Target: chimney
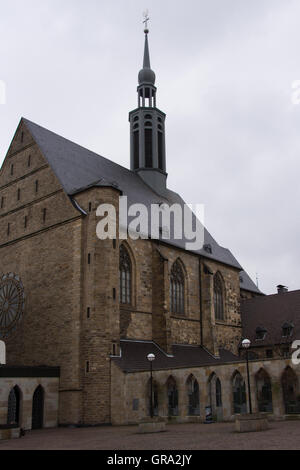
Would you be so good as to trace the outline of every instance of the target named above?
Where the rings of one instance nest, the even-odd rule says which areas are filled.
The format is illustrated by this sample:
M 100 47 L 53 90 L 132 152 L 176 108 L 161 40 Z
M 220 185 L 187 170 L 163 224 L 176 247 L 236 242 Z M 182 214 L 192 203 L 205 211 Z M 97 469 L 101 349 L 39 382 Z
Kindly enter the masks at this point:
M 278 285 L 277 287 L 277 291 L 279 295 L 280 294 L 288 292 L 288 288 L 286 286 L 282 285 Z

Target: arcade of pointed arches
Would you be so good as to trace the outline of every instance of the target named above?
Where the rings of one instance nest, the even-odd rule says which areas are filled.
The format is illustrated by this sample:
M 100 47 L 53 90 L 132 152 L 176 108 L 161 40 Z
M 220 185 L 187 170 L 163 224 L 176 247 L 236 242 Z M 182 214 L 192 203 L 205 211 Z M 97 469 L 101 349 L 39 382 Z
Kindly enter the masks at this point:
M 7 408 L 6 423 L 2 423 L 9 426 L 13 426 L 22 427 L 23 394 L 22 390 L 20 386 L 17 384 L 10 388 L 8 395 L 7 402 Z M 32 397 L 31 406 L 32 404 L 31 415 L 31 429 L 39 429 L 43 428 L 44 422 L 44 413 L 45 393 L 44 388 L 40 385 L 38 385 L 33 392 Z
M 176 374 L 169 376 L 165 382 L 161 383 L 154 377 L 152 386 L 153 394 L 152 396 L 154 416 L 179 416 L 180 412 L 179 406 L 181 393 L 185 394 L 181 403 L 185 404 L 187 416 L 199 416 L 206 406 L 210 406 L 214 419 L 221 421 L 223 417 L 223 411 L 222 413 L 224 399 L 223 394 L 222 379 L 214 371 L 208 378 L 207 383 L 206 398 L 204 392 L 201 388 L 195 375 L 191 373 L 184 380 L 184 387 L 181 386 L 179 391 L 179 379 L 182 386 L 182 378 L 176 378 Z M 285 414 L 300 414 L 300 393 L 299 380 L 294 370 L 288 365 L 281 373 L 280 379 L 283 403 Z M 255 390 L 255 397 L 253 392 L 252 401 L 256 402 L 258 412 L 273 414 L 272 379 L 266 369 L 261 368 L 250 378 L 254 380 Z M 248 403 L 247 380 L 239 370 L 235 370 L 230 378 L 232 414 L 243 414 L 248 412 Z M 146 388 L 146 412 L 150 416 L 151 403 L 150 380 L 148 378 Z M 203 402 L 206 399 L 207 403 Z

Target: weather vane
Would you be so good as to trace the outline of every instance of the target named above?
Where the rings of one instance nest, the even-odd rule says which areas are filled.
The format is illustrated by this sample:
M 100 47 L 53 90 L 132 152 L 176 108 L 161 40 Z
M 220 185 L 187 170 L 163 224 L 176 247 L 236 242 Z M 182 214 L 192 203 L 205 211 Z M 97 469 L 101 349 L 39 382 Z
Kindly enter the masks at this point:
M 145 32 L 148 32 L 148 21 L 150 20 L 149 15 L 149 13 L 148 8 L 145 12 L 144 10 L 143 16 L 144 20 L 143 22 L 145 25 Z

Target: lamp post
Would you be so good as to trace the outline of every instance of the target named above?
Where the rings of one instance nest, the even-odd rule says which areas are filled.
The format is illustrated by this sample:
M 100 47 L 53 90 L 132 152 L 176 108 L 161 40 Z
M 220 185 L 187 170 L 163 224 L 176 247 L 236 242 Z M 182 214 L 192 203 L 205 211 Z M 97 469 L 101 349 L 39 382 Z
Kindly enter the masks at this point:
M 152 419 L 154 414 L 153 411 L 153 385 L 152 368 L 152 364 L 155 359 L 155 355 L 153 353 L 149 353 L 151 354 L 148 354 L 147 358 L 150 363 L 150 398 L 150 415 Z
M 252 413 L 252 406 L 251 399 L 250 382 L 249 367 L 248 352 L 251 342 L 249 339 L 244 339 L 242 342 L 242 346 L 246 351 L 247 372 L 248 388 L 249 406 L 249 411 L 251 415 Z

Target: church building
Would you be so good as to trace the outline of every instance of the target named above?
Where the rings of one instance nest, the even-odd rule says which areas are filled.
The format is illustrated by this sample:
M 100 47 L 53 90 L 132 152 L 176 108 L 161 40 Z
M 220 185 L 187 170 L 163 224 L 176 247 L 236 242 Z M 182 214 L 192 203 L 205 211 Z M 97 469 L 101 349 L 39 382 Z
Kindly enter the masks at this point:
M 203 248 L 194 251 L 186 249 L 184 240 L 164 239 L 162 226 L 159 237 L 99 239 L 96 234 L 99 206 L 110 203 L 119 215 L 120 196 L 126 196 L 129 204 L 184 206 L 184 202 L 178 193 L 168 188 L 167 171 L 172 172 L 166 153 L 165 130 L 167 115 L 157 107 L 158 103 L 155 72 L 151 69 L 148 39 L 149 30 L 145 29 L 144 64 L 138 76 L 137 107 L 129 113 L 130 133 L 130 170 L 24 118 L 20 121 L 0 172 L 0 338 L 6 345 L 6 365 L 0 366 L 0 425 L 13 421 L 25 428 L 62 425 L 135 424 L 150 414 L 151 402 L 154 415 L 181 422 L 205 420 L 205 407 L 211 406 L 214 420 L 228 420 L 247 410 L 246 363 L 241 354 L 241 340 L 261 325 L 248 321 L 250 313 L 268 302 L 230 251 L 219 245 L 205 227 Z M 252 358 L 250 365 L 253 408 L 279 418 L 290 412 L 300 414 L 299 371 L 292 363 L 290 355 L 269 357 L 261 354 Z M 152 393 L 151 398 L 149 353 L 154 353 Z M 39 405 L 47 404 L 47 410 L 37 410 L 35 393 L 39 394 Z M 293 324 L 299 320 L 299 311 L 293 317 Z M 281 315 L 282 323 L 292 320 Z

